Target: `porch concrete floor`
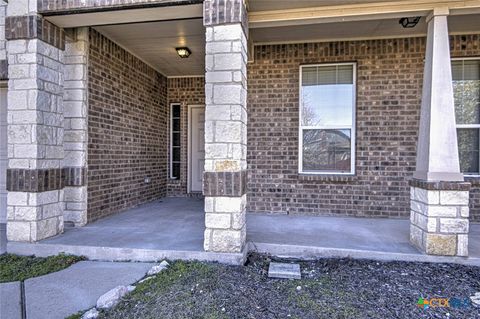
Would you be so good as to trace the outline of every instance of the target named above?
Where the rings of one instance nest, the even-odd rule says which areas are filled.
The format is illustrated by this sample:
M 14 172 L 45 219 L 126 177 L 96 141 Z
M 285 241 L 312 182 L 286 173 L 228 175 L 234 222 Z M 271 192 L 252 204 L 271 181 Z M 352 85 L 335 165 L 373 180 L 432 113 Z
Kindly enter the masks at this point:
M 111 259 L 122 260 L 129 259 L 142 261 L 155 260 L 152 255 L 158 258 L 214 260 L 218 259 L 218 254 L 203 252 L 204 215 L 203 210 L 203 200 L 196 198 L 165 198 L 102 219 L 80 228 L 67 228 L 64 234 L 42 241 L 38 244 L 9 243 L 9 252 L 25 253 L 35 248 L 31 253 L 44 254 L 63 251 L 86 255 L 93 259 Z M 435 257 L 423 255 L 409 243 L 409 221 L 401 219 L 350 218 L 255 214 L 247 214 L 247 233 L 248 249 L 278 255 L 298 257 L 350 257 L 396 260 L 441 261 L 480 264 L 480 224 L 472 224 L 470 235 L 470 258 Z M 238 254 L 225 262 L 235 262 L 241 259 Z M 96 247 L 94 253 L 88 247 Z

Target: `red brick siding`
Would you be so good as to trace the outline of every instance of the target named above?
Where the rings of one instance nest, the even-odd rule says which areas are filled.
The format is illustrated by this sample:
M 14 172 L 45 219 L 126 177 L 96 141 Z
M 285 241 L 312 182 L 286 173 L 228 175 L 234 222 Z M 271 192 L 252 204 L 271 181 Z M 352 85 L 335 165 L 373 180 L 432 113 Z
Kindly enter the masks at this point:
M 415 169 L 416 144 L 418 127 L 425 47 L 425 38 L 397 39 L 343 42 L 255 46 L 254 62 L 248 66 L 248 160 L 249 170 L 248 193 L 248 210 L 255 212 L 272 212 L 298 214 L 386 217 L 409 217 L 409 190 L 408 181 Z M 298 175 L 298 133 L 299 65 L 308 63 L 347 62 L 357 62 L 356 149 L 356 177 L 335 180 L 316 176 L 307 177 Z M 480 56 L 480 35 L 468 36 L 455 36 L 452 40 L 452 56 Z M 480 192 L 476 188 L 472 192 L 472 220 L 480 220 Z
M 186 196 L 187 192 L 188 146 L 188 105 L 205 105 L 205 84 L 204 77 L 191 77 L 187 78 L 168 78 L 168 99 L 169 105 L 172 103 L 181 103 L 181 173 L 181 175 L 179 180 L 168 179 L 168 196 Z M 171 125 L 169 121 L 167 125 Z M 170 108 L 168 110 L 170 113 Z
M 138 59 L 93 29 L 90 34 L 89 67 L 89 103 L 88 126 L 89 141 L 88 150 L 88 220 L 92 221 L 110 214 L 165 196 L 167 187 L 167 82 L 166 78 Z M 151 177 L 151 184 L 144 183 L 144 177 Z

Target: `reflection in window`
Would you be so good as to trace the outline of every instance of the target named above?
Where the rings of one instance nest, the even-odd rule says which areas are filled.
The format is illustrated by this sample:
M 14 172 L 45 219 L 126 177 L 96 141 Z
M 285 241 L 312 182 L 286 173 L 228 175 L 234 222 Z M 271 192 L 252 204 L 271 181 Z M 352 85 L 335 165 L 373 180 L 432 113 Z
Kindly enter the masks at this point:
M 300 133 L 300 150 L 302 157 L 299 161 L 300 172 L 307 173 L 354 173 L 354 156 L 353 152 L 354 138 L 353 124 L 354 120 L 354 104 L 355 96 L 354 73 L 354 64 L 303 66 L 301 68 Z
M 461 171 L 465 174 L 470 175 L 476 175 L 480 174 L 480 155 L 479 157 L 480 139 L 480 60 L 470 59 L 464 60 L 456 60 L 452 61 L 452 72 L 457 132 L 460 166 Z

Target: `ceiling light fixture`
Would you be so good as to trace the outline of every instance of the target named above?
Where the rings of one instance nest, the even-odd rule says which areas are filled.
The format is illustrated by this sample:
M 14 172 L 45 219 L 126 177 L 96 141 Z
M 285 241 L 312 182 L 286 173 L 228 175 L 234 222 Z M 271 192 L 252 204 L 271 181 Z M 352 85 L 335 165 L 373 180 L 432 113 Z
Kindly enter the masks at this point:
M 403 27 L 404 28 L 414 28 L 419 22 L 421 18 L 422 17 L 419 16 L 415 17 L 404 17 L 399 20 L 399 22 Z
M 188 58 L 190 56 L 191 52 L 189 48 L 187 47 L 177 47 L 176 50 L 178 54 L 181 58 Z

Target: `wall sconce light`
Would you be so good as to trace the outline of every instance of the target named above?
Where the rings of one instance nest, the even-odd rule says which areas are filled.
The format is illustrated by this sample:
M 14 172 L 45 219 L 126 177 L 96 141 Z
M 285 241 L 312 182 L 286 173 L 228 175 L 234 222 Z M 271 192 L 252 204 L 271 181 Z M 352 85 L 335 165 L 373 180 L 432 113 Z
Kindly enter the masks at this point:
M 188 58 L 190 56 L 191 52 L 189 48 L 187 47 L 177 47 L 176 50 L 178 54 L 181 58 Z
M 417 25 L 421 18 L 422 17 L 419 16 L 415 17 L 404 17 L 399 20 L 399 22 L 403 27 L 404 28 L 413 28 Z

